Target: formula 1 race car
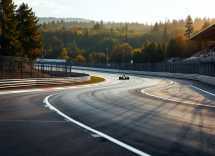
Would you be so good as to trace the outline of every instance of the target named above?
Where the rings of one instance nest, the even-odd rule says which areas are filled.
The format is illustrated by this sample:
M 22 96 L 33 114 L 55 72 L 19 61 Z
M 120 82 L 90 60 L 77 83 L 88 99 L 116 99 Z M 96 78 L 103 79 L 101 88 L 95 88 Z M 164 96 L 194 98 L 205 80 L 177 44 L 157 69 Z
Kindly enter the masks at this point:
M 129 80 L 129 77 L 128 77 L 124 75 L 122 76 L 121 77 L 120 75 L 119 80 Z

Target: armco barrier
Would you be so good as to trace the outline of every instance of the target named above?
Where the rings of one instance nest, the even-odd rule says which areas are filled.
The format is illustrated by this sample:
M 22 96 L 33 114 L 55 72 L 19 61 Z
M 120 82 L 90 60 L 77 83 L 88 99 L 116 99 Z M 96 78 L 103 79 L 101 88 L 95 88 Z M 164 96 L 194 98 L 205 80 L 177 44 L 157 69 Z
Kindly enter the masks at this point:
M 90 75 L 82 77 L 71 77 L 55 78 L 37 78 L 21 79 L 1 79 L 0 82 L 0 88 L 6 88 L 21 87 L 28 86 L 45 85 L 62 84 L 78 82 L 89 81 L 90 79 Z
M 72 69 L 87 70 L 99 71 L 110 72 L 114 72 L 118 73 L 121 71 L 116 69 L 112 69 L 98 68 L 84 67 L 76 66 L 72 66 Z
M 197 74 L 187 74 L 175 73 L 159 72 L 138 71 L 124 70 L 110 69 L 98 68 L 82 67 L 76 66 L 72 66 L 72 69 L 87 70 L 99 71 L 108 72 L 118 73 L 123 74 L 123 73 L 126 74 L 134 74 L 145 75 L 154 76 L 169 77 L 176 78 L 187 79 L 201 81 L 201 76 Z
M 215 77 L 205 76 L 201 76 L 201 82 L 202 82 L 213 85 L 215 86 Z
M 145 75 L 154 76 L 167 77 L 176 78 L 185 79 L 201 81 L 201 82 L 213 85 L 215 86 L 215 77 L 206 76 L 202 75 L 194 74 L 188 74 L 174 73 L 158 72 L 153 72 L 137 71 L 122 70 L 110 69 L 97 68 L 81 67 L 74 66 L 71 68 L 76 69 L 85 70 L 102 71 L 112 72 L 116 73 L 125 74 L 134 74 Z

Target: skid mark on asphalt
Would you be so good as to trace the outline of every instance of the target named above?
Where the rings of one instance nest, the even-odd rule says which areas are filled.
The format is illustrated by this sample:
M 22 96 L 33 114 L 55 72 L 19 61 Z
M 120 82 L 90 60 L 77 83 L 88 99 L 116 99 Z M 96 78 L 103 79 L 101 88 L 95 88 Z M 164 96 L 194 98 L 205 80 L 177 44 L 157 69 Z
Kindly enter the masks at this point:
M 149 156 L 149 155 L 137 149 L 114 138 L 105 134 L 94 129 L 79 122 L 71 118 L 54 107 L 49 103 L 48 99 L 53 96 L 58 95 L 61 93 L 56 93 L 58 94 L 53 94 L 48 96 L 44 99 L 44 103 L 48 106 L 49 106 L 49 109 L 56 111 L 56 113 L 60 115 L 74 124 L 75 124 L 83 128 L 92 133 L 93 133 L 93 135 L 91 134 L 93 136 L 95 134 L 104 138 L 124 148 L 128 150 L 132 151 L 132 152 L 142 156 Z
M 177 84 L 176 82 L 169 80 L 171 82 L 168 84 L 159 86 L 146 88 L 141 90 L 142 93 L 149 96 L 161 99 L 170 101 L 174 102 L 178 102 L 187 104 L 201 106 L 215 108 L 215 106 L 203 104 L 194 103 L 190 102 L 186 102 L 182 100 L 175 100 L 167 98 L 162 97 L 147 93 L 146 90 L 159 87 L 173 85 L 173 86 Z M 191 85 L 187 85 L 197 89 L 209 94 L 215 96 L 215 94 L 213 94 L 211 93 L 198 88 Z

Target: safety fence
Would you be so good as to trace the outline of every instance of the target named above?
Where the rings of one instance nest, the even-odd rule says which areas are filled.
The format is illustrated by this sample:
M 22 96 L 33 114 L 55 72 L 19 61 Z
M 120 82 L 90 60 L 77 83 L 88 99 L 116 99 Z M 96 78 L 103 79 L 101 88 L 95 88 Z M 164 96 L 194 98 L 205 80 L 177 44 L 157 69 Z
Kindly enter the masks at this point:
M 125 70 L 136 71 L 155 72 L 174 73 L 191 74 L 195 74 L 215 77 L 215 57 L 211 57 L 206 59 L 200 59 L 190 60 L 178 62 L 173 62 L 151 63 L 107 63 L 101 63 L 95 62 L 91 63 L 87 62 L 57 62 L 35 61 L 31 59 L 15 57 L 5 57 L 1 56 L 0 59 L 0 79 L 15 79 L 38 78 L 50 78 L 65 77 L 69 77 L 82 76 L 80 75 L 75 75 L 78 74 L 71 71 L 74 66 L 86 67 L 99 68 L 110 69 Z
M 72 63 L 70 62 L 54 62 L 36 61 L 31 59 L 18 57 L 10 57 L 0 56 L 0 79 L 17 79 L 36 78 L 49 78 L 66 77 L 70 77 L 84 76 L 86 75 L 82 74 L 72 72 Z
M 176 62 L 171 62 L 151 63 L 103 63 L 98 63 L 78 62 L 72 62 L 72 66 L 76 66 L 85 67 L 113 69 L 123 70 L 138 71 L 155 72 L 174 73 L 191 74 L 195 74 L 209 76 L 215 77 L 215 57 L 209 57 L 211 58 L 201 59 L 191 60 Z

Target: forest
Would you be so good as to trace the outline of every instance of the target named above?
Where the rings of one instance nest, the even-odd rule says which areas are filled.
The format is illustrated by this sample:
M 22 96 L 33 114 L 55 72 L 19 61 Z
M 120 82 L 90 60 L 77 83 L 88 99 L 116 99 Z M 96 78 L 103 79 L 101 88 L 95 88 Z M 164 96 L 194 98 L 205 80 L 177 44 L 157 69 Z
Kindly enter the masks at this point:
M 186 58 L 203 49 L 206 47 L 206 42 L 197 41 L 186 41 L 190 36 L 194 35 L 214 23 L 215 23 L 215 19 L 203 18 L 196 18 L 193 20 L 189 14 L 186 19 L 176 20 L 168 20 L 164 23 L 160 21 L 150 25 L 147 23 L 130 23 L 126 22 L 122 23 L 108 22 L 83 21 L 71 21 L 72 19 L 68 21 L 63 21 L 66 19 L 57 20 L 54 18 L 47 18 L 48 22 L 44 22 L 39 25 L 39 20 L 31 8 L 27 4 L 23 3 L 18 7 L 10 0 L 4 0 L 0 2 L 0 7 L 3 12 L 0 12 L 0 46 L 1 44 L 0 55 L 9 56 L 26 57 L 36 59 L 41 57 L 42 51 L 44 55 L 43 57 L 49 59 L 65 59 L 69 61 L 88 62 L 106 62 L 106 61 L 119 63 L 123 62 L 127 63 L 133 60 L 134 63 L 147 63 L 162 62 L 174 57 Z M 49 19 L 53 19 L 51 23 Z M 211 43 L 207 43 L 209 46 Z
M 93 62 L 105 62 L 107 59 L 111 62 L 122 62 L 123 50 L 124 52 L 124 61 L 129 63 L 132 59 L 134 63 L 159 62 L 166 61 L 172 57 L 179 57 L 184 58 L 189 57 L 195 53 L 205 48 L 205 42 L 187 41 L 188 37 L 185 34 L 187 28 L 185 26 L 189 19 L 193 28 L 194 29 L 190 33 L 191 36 L 199 32 L 214 23 L 215 23 L 215 19 L 203 18 L 205 19 L 197 18 L 193 19 L 189 16 L 184 20 L 178 20 L 168 21 L 164 23 L 160 22 L 156 22 L 154 25 L 150 25 L 138 23 L 117 23 L 111 22 L 104 23 L 103 21 L 97 22 L 92 21 L 86 22 L 79 22 L 75 21 L 69 22 L 65 22 L 63 19 L 57 22 L 53 21 L 48 23 L 44 22 L 39 30 L 43 38 L 45 58 L 58 58 L 77 61 L 76 56 L 83 57 L 82 61 Z

